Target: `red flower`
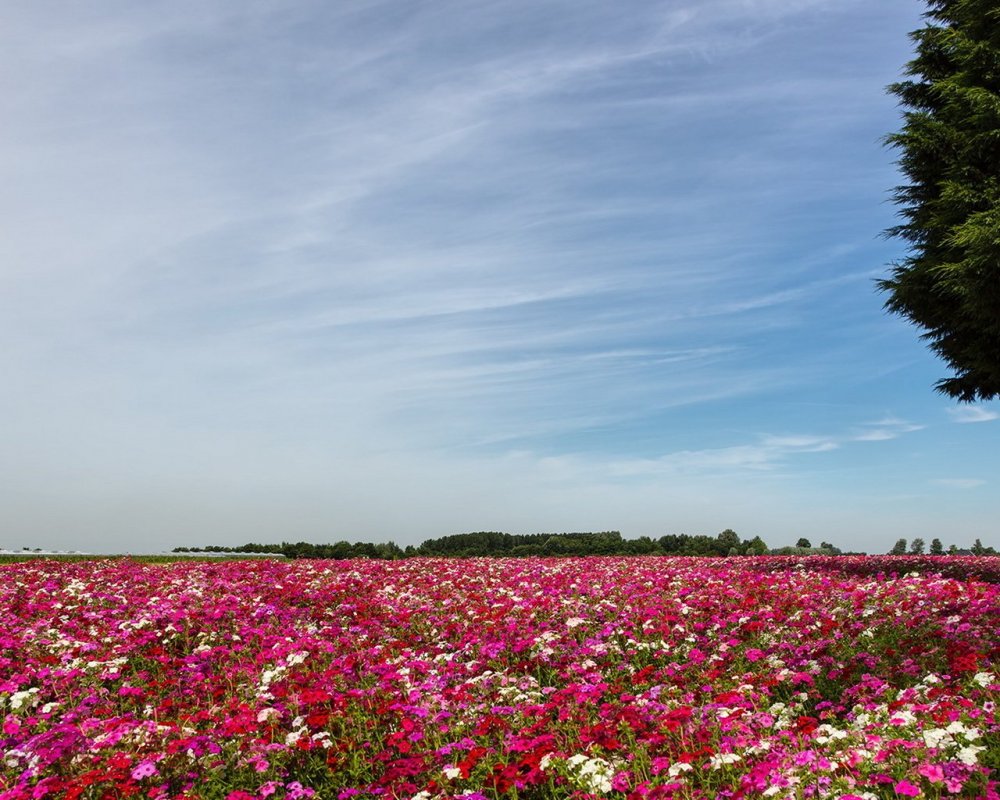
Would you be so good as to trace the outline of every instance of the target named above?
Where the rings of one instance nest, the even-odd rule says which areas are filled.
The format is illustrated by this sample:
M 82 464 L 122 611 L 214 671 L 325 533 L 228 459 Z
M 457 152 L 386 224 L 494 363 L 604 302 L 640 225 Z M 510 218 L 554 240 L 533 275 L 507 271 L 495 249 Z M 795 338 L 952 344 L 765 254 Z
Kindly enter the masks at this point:
M 972 672 L 977 672 L 980 656 L 978 653 L 971 651 L 951 654 L 949 666 L 950 672 L 957 674 Z
M 816 718 L 809 716 L 798 716 L 795 727 L 797 732 L 801 734 L 808 734 L 813 732 L 818 727 L 819 722 Z

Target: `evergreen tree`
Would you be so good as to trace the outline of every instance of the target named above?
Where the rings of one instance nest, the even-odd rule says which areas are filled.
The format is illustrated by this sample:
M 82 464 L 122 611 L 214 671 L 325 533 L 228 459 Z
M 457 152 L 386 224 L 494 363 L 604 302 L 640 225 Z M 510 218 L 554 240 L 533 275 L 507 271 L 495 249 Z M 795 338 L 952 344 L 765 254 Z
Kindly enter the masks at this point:
M 923 538 L 918 537 L 913 539 L 912 544 L 911 542 L 909 553 L 915 555 L 924 554 L 925 542 Z
M 886 232 L 907 242 L 907 256 L 891 266 L 890 277 L 878 283 L 888 294 L 886 308 L 909 319 L 922 329 L 922 336 L 955 374 L 936 383 L 939 391 L 962 401 L 1000 397 L 1000 134 L 1000 21 L 996 0 L 928 0 L 927 25 L 911 34 L 917 55 L 907 66 L 908 79 L 888 87 L 904 108 L 902 129 L 885 140 L 900 152 L 899 164 L 907 182 L 895 190 L 894 199 L 901 208 L 902 223 Z
M 895 555 L 902 555 L 906 553 L 907 541 L 905 538 L 899 538 L 888 554 Z
M 812 546 L 809 539 L 804 537 L 800 537 L 797 541 L 795 546 L 801 548 L 811 548 Z
M 938 538 L 934 538 L 931 543 L 929 551 L 930 555 L 944 555 L 944 549 L 941 540 Z

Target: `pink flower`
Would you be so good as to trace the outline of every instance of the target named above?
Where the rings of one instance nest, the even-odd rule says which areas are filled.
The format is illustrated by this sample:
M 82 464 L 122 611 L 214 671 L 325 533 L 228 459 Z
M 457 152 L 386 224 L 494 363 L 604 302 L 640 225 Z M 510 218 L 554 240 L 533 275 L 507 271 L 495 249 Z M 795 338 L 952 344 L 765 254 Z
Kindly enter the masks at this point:
M 142 762 L 133 769 L 131 773 L 131 776 L 134 780 L 139 781 L 145 778 L 154 776 L 158 774 L 158 772 L 154 762 L 147 760 Z
M 611 780 L 612 787 L 615 791 L 626 792 L 630 789 L 632 776 L 631 772 L 627 771 L 618 771 Z
M 920 793 L 920 788 L 904 779 L 894 785 L 894 789 L 897 794 L 912 797 L 917 797 Z
M 921 775 L 926 778 L 932 783 L 941 783 L 944 779 L 944 772 L 941 766 L 936 764 L 925 764 L 918 767 L 917 772 Z

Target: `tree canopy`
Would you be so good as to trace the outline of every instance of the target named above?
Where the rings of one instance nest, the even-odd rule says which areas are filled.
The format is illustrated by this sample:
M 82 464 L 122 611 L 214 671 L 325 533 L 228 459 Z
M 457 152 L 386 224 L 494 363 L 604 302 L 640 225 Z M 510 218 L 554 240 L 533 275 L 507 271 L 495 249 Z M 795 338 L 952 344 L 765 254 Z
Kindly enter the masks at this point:
M 1000 9 L 995 0 L 928 0 L 927 25 L 911 34 L 917 53 L 906 69 L 907 79 L 888 87 L 904 108 L 902 129 L 885 140 L 900 152 L 899 165 L 908 182 L 896 188 L 894 195 L 903 222 L 886 232 L 908 243 L 907 256 L 892 265 L 890 276 L 878 284 L 888 295 L 885 308 L 908 319 L 924 330 L 921 336 L 955 373 L 935 385 L 942 393 L 962 401 L 986 400 L 1000 396 Z

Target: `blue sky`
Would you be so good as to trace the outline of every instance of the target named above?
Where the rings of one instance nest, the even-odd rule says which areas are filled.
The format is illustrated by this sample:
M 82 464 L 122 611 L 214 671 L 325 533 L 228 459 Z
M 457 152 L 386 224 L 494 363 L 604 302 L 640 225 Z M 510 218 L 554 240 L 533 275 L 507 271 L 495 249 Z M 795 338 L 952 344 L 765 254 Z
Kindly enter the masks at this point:
M 895 219 L 888 191 L 900 180 L 880 137 L 898 127 L 898 109 L 883 87 L 899 77 L 923 6 L 914 0 L 684 0 L 620 4 L 587 0 L 70 3 L 6 4 L 0 39 L 0 374 L 0 545 L 144 551 L 182 545 L 307 539 L 417 542 L 429 536 L 483 529 L 517 532 L 619 529 L 627 536 L 717 532 L 727 527 L 779 546 L 802 536 L 882 553 L 900 536 L 996 544 L 998 404 L 959 407 L 931 389 L 946 373 L 904 321 L 886 316 L 873 284 L 903 247 L 879 236 Z

